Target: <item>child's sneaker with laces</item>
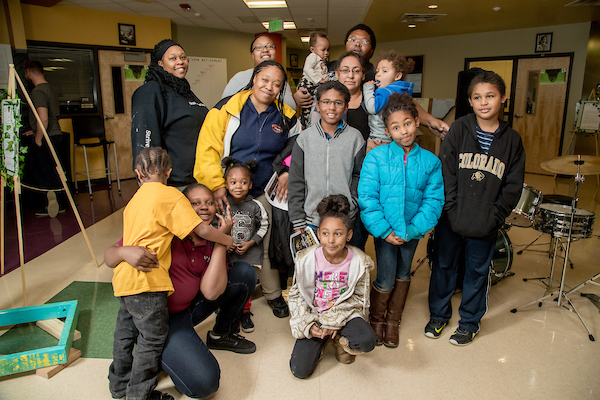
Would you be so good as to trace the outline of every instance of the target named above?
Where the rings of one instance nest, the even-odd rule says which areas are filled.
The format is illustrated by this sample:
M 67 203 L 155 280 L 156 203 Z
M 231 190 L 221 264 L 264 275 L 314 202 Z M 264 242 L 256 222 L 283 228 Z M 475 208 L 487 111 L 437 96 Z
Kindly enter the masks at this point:
M 470 344 L 476 334 L 465 329 L 459 327 L 452 335 L 449 340 L 451 344 L 459 346 L 465 346 Z
M 424 333 L 427 337 L 435 339 L 439 338 L 443 329 L 447 324 L 448 323 L 436 321 L 431 319 L 426 326 L 424 330 Z

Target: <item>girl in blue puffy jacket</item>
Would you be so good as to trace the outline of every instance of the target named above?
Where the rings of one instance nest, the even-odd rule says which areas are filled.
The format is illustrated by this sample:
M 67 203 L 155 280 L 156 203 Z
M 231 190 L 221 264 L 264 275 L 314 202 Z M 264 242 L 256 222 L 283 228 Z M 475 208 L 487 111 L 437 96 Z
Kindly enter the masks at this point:
M 374 236 L 377 261 L 377 276 L 371 291 L 370 322 L 377 338 L 377 344 L 395 348 L 399 343 L 399 325 L 409 289 L 411 264 L 419 239 L 436 225 L 444 204 L 444 192 L 440 160 L 433 154 L 414 143 L 419 125 L 418 113 L 410 95 L 396 93 L 391 95 L 382 113 L 386 133 L 393 140 L 390 144 L 377 147 L 368 153 L 363 164 L 358 189 L 359 203 L 362 221 L 369 232 Z

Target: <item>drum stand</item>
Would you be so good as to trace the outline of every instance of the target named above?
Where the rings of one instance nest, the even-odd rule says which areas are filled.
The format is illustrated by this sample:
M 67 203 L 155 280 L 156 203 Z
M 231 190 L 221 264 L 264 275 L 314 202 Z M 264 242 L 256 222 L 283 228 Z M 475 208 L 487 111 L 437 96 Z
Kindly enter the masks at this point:
M 575 291 L 589 283 L 598 284 L 594 280 L 600 277 L 600 273 L 589 280 L 566 292 L 565 293 L 564 286 L 566 273 L 571 242 L 572 242 L 572 233 L 577 202 L 578 184 L 584 180 L 584 176 L 580 175 L 579 167 L 584 161 L 575 161 L 576 165 L 578 165 L 578 171 L 575 177 L 575 191 L 573 200 L 571 206 L 571 218 L 568 237 L 566 247 L 562 273 L 559 288 L 551 293 L 546 295 L 550 285 L 546 288 L 545 295 L 540 298 L 511 310 L 511 313 L 515 313 L 520 309 L 536 303 L 541 307 L 543 300 L 558 295 L 554 300 L 558 305 L 571 311 L 575 312 L 588 333 L 588 336 L 591 341 L 595 341 L 595 339 L 585 322 L 570 299 L 569 295 Z M 554 265 L 556 257 L 556 252 L 557 244 L 555 244 L 555 252 L 552 263 L 552 267 L 550 281 L 551 283 L 554 270 Z M 563 304 L 566 301 L 570 307 L 568 307 Z

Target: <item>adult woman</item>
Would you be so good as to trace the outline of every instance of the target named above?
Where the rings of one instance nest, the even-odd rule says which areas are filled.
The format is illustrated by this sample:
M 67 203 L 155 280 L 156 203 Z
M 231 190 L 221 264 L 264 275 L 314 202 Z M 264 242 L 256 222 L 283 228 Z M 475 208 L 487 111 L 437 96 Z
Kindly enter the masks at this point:
M 131 131 L 133 160 L 143 147 L 163 147 L 171 157 L 173 170 L 168 181 L 169 185 L 179 187 L 195 182 L 192 174 L 195 154 L 195 147 L 200 129 L 208 112 L 208 108 L 201 102 L 191 90 L 188 82 L 185 78 L 188 70 L 188 60 L 182 47 L 173 41 L 165 38 L 154 47 L 145 83 L 134 92 L 132 99 L 132 124 Z
M 264 189 L 273 172 L 272 164 L 277 155 L 284 149 L 288 139 L 300 132 L 300 126 L 296 120 L 294 110 L 283 103 L 287 78 L 282 66 L 273 60 L 266 60 L 257 65 L 253 71 L 250 87 L 232 96 L 220 109 L 215 108 L 210 111 L 200 133 L 197 145 L 194 175 L 197 181 L 204 184 L 213 190 L 218 209 L 224 210 L 227 203 L 225 184 L 220 162 L 223 157 L 230 156 L 242 161 L 255 160 L 258 164 L 258 169 L 254 175 L 251 195 L 263 204 L 269 216 L 269 225 L 271 226 L 271 205 L 265 200 Z M 268 257 L 269 239 L 269 232 L 264 239 L 265 256 L 262 267 L 258 272 L 263 294 L 276 316 L 284 317 L 289 315 L 289 310 L 281 294 L 281 286 L 278 272 L 272 268 Z M 276 169 L 279 178 L 276 196 L 283 198 L 287 196 L 288 173 L 285 167 L 281 166 Z
M 257 349 L 254 344 L 236 333 L 244 306 L 254 290 L 256 275 L 253 267 L 247 263 L 239 262 L 233 263 L 227 270 L 225 249 L 215 247 L 214 252 L 211 244 L 192 233 L 184 240 L 174 239 L 172 245 L 172 258 L 170 275 L 175 291 L 168 299 L 169 311 L 169 331 L 161 358 L 161 367 L 171 378 L 177 388 L 186 395 L 193 398 L 205 398 L 216 392 L 219 386 L 220 374 L 219 363 L 208 349 L 225 350 L 246 354 L 252 353 Z M 112 268 L 123 260 L 143 272 L 158 266 L 156 256 L 143 247 L 133 246 L 121 246 L 117 244 L 106 250 L 104 258 L 107 265 Z M 202 185 L 195 183 L 187 187 L 183 192 L 190 201 L 195 211 L 202 219 L 204 223 L 211 223 L 215 217 L 216 209 L 212 192 Z M 209 332 L 206 345 L 195 332 L 194 327 L 213 313 L 217 308 L 221 310 L 217 316 L 213 330 Z
M 258 35 L 252 42 L 250 46 L 251 55 L 254 63 L 254 67 L 237 73 L 230 80 L 226 86 L 222 94 L 222 98 L 234 95 L 235 94 L 246 87 L 252 78 L 254 68 L 263 61 L 268 60 L 275 60 L 276 56 L 276 46 L 272 39 L 265 35 Z M 291 88 L 288 82 L 286 81 L 285 86 L 284 103 L 296 111 L 296 103 L 293 98 Z

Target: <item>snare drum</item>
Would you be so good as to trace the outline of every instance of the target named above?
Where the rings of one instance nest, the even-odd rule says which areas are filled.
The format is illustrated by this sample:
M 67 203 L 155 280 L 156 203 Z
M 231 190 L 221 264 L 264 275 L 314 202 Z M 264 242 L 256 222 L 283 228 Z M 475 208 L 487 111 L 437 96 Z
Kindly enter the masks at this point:
M 525 227 L 530 227 L 532 226 L 535 214 L 538 204 L 542 202 L 543 197 L 542 193 L 533 187 L 524 183 L 523 186 L 521 196 L 517 204 L 510 215 L 505 220 L 506 224 L 510 226 Z
M 550 234 L 554 237 L 568 238 L 571 225 L 572 210 L 570 206 L 558 204 L 541 204 L 538 209 L 535 215 L 535 219 L 534 228 L 541 232 Z M 582 209 L 576 208 L 573 218 L 572 235 L 572 239 L 590 238 L 592 234 L 592 228 L 595 216 L 592 212 Z

